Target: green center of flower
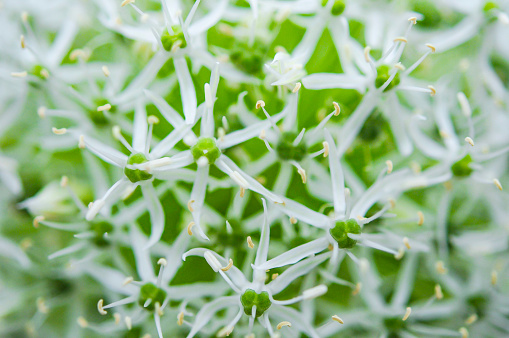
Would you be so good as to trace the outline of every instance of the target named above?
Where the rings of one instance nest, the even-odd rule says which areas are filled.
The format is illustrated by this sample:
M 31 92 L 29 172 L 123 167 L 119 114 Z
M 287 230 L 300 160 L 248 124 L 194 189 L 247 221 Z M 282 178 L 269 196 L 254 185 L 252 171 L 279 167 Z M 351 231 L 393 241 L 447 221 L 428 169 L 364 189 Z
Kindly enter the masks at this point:
M 48 75 L 49 75 L 48 71 L 41 65 L 37 65 L 39 64 L 35 65 L 34 65 L 31 71 L 31 74 L 43 80 L 46 80 Z
M 473 161 L 469 153 L 467 155 L 463 157 L 463 158 L 456 162 L 451 166 L 451 170 L 454 176 L 459 177 L 468 177 L 473 171 L 474 170 L 470 168 L 470 163 L 474 162 Z
M 204 157 L 208 159 L 208 163 L 213 164 L 220 157 L 221 153 L 220 149 L 216 146 L 216 140 L 213 138 L 208 138 L 204 137 L 199 139 L 195 145 L 191 147 L 191 152 L 195 161 L 197 161 L 201 158 Z
M 334 3 L 331 9 L 331 14 L 335 16 L 339 16 L 340 15 L 344 12 L 346 5 L 344 0 L 334 0 Z M 325 7 L 327 4 L 329 0 L 322 0 L 322 7 Z
M 281 136 L 277 145 L 276 150 L 279 157 L 284 160 L 291 160 L 300 161 L 304 158 L 307 153 L 307 146 L 301 141 L 296 147 L 293 143 L 298 135 L 297 133 L 289 132 L 284 132 Z
M 139 305 L 152 312 L 155 308 L 155 304 L 158 303 L 162 305 L 167 295 L 166 291 L 149 282 L 145 284 L 141 287 L 138 302 Z M 145 308 L 145 305 L 148 301 L 150 299 L 150 303 Z
M 229 56 L 229 59 L 235 67 L 249 74 L 254 75 L 260 75 L 263 69 L 264 59 L 266 53 L 266 49 L 264 47 L 264 43 L 260 41 L 256 41 L 253 45 L 249 45 L 243 42 L 238 42 L 232 49 L 232 51 Z
M 339 248 L 348 249 L 352 248 L 356 245 L 357 241 L 348 237 L 348 234 L 361 234 L 361 229 L 358 223 L 355 219 L 350 219 L 346 221 L 337 221 L 334 228 L 330 229 L 330 233 L 333 238 L 337 241 Z
M 271 305 L 271 302 L 268 294 L 265 290 L 260 293 L 256 293 L 253 289 L 247 289 L 241 297 L 241 302 L 244 308 L 245 315 L 252 316 L 252 310 L 253 306 L 256 306 L 256 317 L 260 317 Z
M 377 71 L 377 76 L 375 82 L 375 87 L 378 88 L 382 87 L 389 79 L 391 77 L 389 73 L 390 69 L 391 68 L 387 65 L 381 65 L 376 69 Z M 384 92 L 388 91 L 396 86 L 400 83 L 400 77 L 398 72 L 389 84 L 384 90 Z
M 167 51 L 171 51 L 172 49 L 178 45 L 181 48 L 185 48 L 187 45 L 184 34 L 180 25 L 175 25 L 171 27 L 173 31 L 173 34 L 170 34 L 167 29 L 164 30 L 162 35 L 161 36 L 161 42 L 163 46 L 163 48 Z
M 105 114 L 105 111 L 101 111 L 97 110 L 97 107 L 100 107 L 105 105 L 109 103 L 107 99 L 101 98 L 97 98 L 93 100 L 93 103 L 95 108 L 93 109 L 88 110 L 88 114 L 93 123 L 99 126 L 103 126 L 108 124 L 110 122 Z M 107 111 L 110 113 L 115 113 L 116 111 L 116 106 L 112 105 L 110 109 Z
M 152 179 L 153 175 L 144 170 L 136 169 L 130 169 L 126 167 L 124 169 L 124 173 L 129 180 L 133 183 L 139 182 L 140 181 Z M 141 153 L 131 154 L 128 159 L 127 163 L 128 165 L 141 164 L 147 162 L 146 156 Z
M 92 237 L 92 241 L 96 246 L 101 247 L 105 247 L 109 245 L 109 241 L 103 236 L 107 233 L 111 233 L 112 232 L 114 228 L 110 223 L 103 221 L 99 221 L 97 222 L 91 222 L 90 225 L 90 230 L 94 233 L 94 237 Z

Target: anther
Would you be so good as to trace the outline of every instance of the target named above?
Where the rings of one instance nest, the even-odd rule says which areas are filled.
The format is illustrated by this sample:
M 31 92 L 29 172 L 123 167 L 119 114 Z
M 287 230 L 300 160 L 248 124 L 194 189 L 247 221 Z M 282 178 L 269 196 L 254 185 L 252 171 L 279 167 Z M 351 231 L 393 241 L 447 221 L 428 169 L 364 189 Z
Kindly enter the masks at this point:
M 127 330 L 131 330 L 132 328 L 132 321 L 131 317 L 127 316 L 124 319 L 126 326 L 129 329 Z
M 157 262 L 157 264 L 165 267 L 165 265 L 166 267 L 168 263 L 166 259 L 164 258 L 160 258 Z
M 49 312 L 49 308 L 46 305 L 43 298 L 42 297 L 38 297 L 40 298 L 37 298 L 36 303 L 38 311 L 43 314 L 47 314 Z
M 405 253 L 404 248 L 399 248 L 398 253 L 394 255 L 394 258 L 397 260 L 401 260 L 403 257 Z
M 359 291 L 360 293 L 362 287 L 362 283 L 358 282 L 356 285 L 355 289 L 353 290 L 352 295 L 354 295 L 354 296 L 358 294 L 359 294 Z
M 252 249 L 254 248 L 254 244 L 250 236 L 248 236 L 247 239 L 247 243 L 249 248 Z
M 417 212 L 418 220 L 418 225 L 421 226 L 423 225 L 424 221 L 424 214 L 420 211 Z
M 108 312 L 103 309 L 104 301 L 103 299 L 100 299 L 97 304 L 97 308 L 99 313 L 102 315 L 106 315 L 107 313 Z
M 473 313 L 475 314 L 473 314 L 466 319 L 465 322 L 468 325 L 470 325 L 477 321 L 478 317 L 477 314 Z
M 496 270 L 492 270 L 491 275 L 491 283 L 492 285 L 496 285 L 498 280 L 498 274 Z
M 21 19 L 23 23 L 27 23 L 28 19 L 28 13 L 25 11 L 21 13 Z
M 101 66 L 103 67 L 101 68 L 103 73 L 105 77 L 109 77 L 110 76 L 110 72 L 107 66 L 103 65 L 105 66 Z
M 84 135 L 80 135 L 79 139 L 79 143 L 78 145 L 80 149 L 85 149 L 85 146 Z
M 45 118 L 45 113 L 46 115 L 47 108 L 43 106 L 42 106 L 37 109 L 37 113 L 40 118 Z
M 45 217 L 41 215 L 40 216 L 36 216 L 33 220 L 33 226 L 36 228 L 40 227 L 39 226 L 39 222 L 44 221 L 45 219 Z
M 155 303 L 155 308 L 156 312 L 159 316 L 163 316 L 164 314 L 161 308 L 161 304 L 158 302 Z
M 340 111 L 340 107 L 338 103 L 337 102 L 333 102 L 334 110 L 334 116 L 338 116 L 339 115 L 341 110 Z
M 403 243 L 408 250 L 412 249 L 411 248 L 409 241 L 410 240 L 406 237 L 404 237 L 402 241 L 403 241 Z
M 195 224 L 196 223 L 192 221 L 192 222 L 189 223 L 187 227 L 187 231 L 190 236 L 192 236 L 193 235 L 192 228 Z
M 398 37 L 393 40 L 395 42 L 402 42 L 406 43 L 409 41 L 404 37 Z
M 335 315 L 333 315 L 332 318 L 332 320 L 338 322 L 340 324 L 344 324 L 344 322 L 339 316 Z
M 306 173 L 304 169 L 300 168 L 299 170 L 298 168 L 298 172 L 301 177 L 303 183 L 305 184 L 307 182 L 307 178 Z
M 127 277 L 126 277 L 123 282 L 122 285 L 123 286 L 125 286 L 129 284 L 134 281 L 134 278 L 131 276 Z
M 274 280 L 280 275 L 277 273 L 273 273 L 271 277 L 272 280 Z
M 402 71 L 406 70 L 405 66 L 400 62 L 398 62 L 398 63 L 394 65 L 394 69 L 395 68 Z
M 494 180 L 493 178 L 493 182 L 497 188 L 501 191 L 503 190 L 503 188 L 499 180 L 495 178 Z
M 443 293 L 440 285 L 438 284 L 436 284 L 434 289 L 435 293 L 435 297 L 439 300 L 441 300 L 443 297 Z
M 460 333 L 462 338 L 468 338 L 469 334 L 468 330 L 465 327 L 461 327 L 459 330 Z
M 245 193 L 245 189 L 246 188 L 240 187 L 239 195 L 242 199 L 244 197 Z
M 107 104 L 97 107 L 97 111 L 99 112 L 108 111 L 113 107 L 108 103 L 109 104 Z
M 89 325 L 87 320 L 83 317 L 81 316 L 77 318 L 77 322 L 78 324 L 81 328 L 85 328 Z
M 121 131 L 121 130 L 120 126 L 116 125 L 112 127 L 112 133 L 114 137 L 114 138 L 118 140 L 122 138 Z
M 20 44 L 22 49 L 24 49 L 26 46 L 25 42 L 25 38 L 24 35 L 21 35 L 20 38 Z
M 406 321 L 410 315 L 411 313 L 411 307 L 407 307 L 406 310 L 406 311 L 403 318 L 401 319 L 404 321 Z
M 259 138 L 262 140 L 264 140 L 266 136 L 266 133 L 264 129 L 262 129 L 260 133 Z
M 364 54 L 365 60 L 368 64 L 370 61 L 370 54 L 369 56 L 371 49 L 371 48 L 372 47 L 368 46 L 364 48 Z
M 466 96 L 463 92 L 458 92 L 457 97 L 457 99 L 460 105 L 460 107 L 464 116 L 469 117 L 472 115 L 471 107 L 470 106 L 468 100 Z
M 471 145 L 472 146 L 474 146 L 474 142 L 472 138 L 468 137 L 467 138 L 466 136 L 465 141 Z
M 431 49 L 432 53 L 435 53 L 436 51 L 436 47 L 433 45 L 428 43 L 426 44 L 425 45 L 425 46 Z
M 159 123 L 159 119 L 155 116 L 153 115 L 149 115 L 151 116 L 148 116 L 147 120 L 149 124 L 157 124 Z
M 323 144 L 324 150 L 323 156 L 324 158 L 328 157 L 329 153 L 329 146 L 328 142 L 324 141 L 322 144 Z
M 115 325 L 118 325 L 120 323 L 121 319 L 121 315 L 118 313 L 116 313 L 112 316 L 114 317 L 114 321 Z
M 179 326 L 183 326 L 182 325 L 184 321 L 184 313 L 182 310 L 177 316 L 177 323 Z
M 391 160 L 388 160 L 385 162 L 387 166 L 387 172 L 388 174 L 392 173 L 393 169 L 393 164 Z
M 281 330 L 282 327 L 286 326 L 290 327 L 292 326 L 290 322 L 288 321 L 284 321 L 280 322 L 277 326 L 277 330 Z
M 68 184 L 69 180 L 67 176 L 62 176 L 60 183 L 61 188 L 62 187 L 66 187 Z
M 389 198 L 389 202 L 391 206 L 391 209 L 394 209 L 396 206 L 396 202 L 395 200 L 391 198 L 390 200 Z
M 436 94 L 436 89 L 431 85 L 429 85 L 428 88 L 431 92 L 430 91 L 430 96 L 435 96 Z
M 265 107 L 265 102 L 262 100 L 258 100 L 256 103 L 256 109 L 261 109 L 259 108 Z
M 292 216 L 291 218 L 290 216 L 290 223 L 292 224 L 296 224 L 297 223 L 297 219 L 296 218 Z
M 233 265 L 233 261 L 230 257 L 228 265 L 224 267 L 221 267 L 221 270 L 225 272 L 229 270 Z
M 194 212 L 194 210 L 192 206 L 192 204 L 196 201 L 194 200 L 190 200 L 189 202 L 188 200 L 187 206 L 190 212 Z
M 121 7 L 123 7 L 127 5 L 135 2 L 135 0 L 125 0 L 121 3 Z
M 10 74 L 12 77 L 16 77 L 21 78 L 26 77 L 28 75 L 27 71 L 22 71 L 24 72 L 13 72 Z
M 302 85 L 300 82 L 297 82 L 295 86 L 292 90 L 292 93 L 297 93 L 300 89 Z
M 415 25 L 417 22 L 417 18 L 415 17 L 411 17 L 407 20 L 413 23 Z
M 446 274 L 447 272 L 447 270 L 444 265 L 443 261 L 437 261 L 435 265 L 436 271 L 440 274 Z

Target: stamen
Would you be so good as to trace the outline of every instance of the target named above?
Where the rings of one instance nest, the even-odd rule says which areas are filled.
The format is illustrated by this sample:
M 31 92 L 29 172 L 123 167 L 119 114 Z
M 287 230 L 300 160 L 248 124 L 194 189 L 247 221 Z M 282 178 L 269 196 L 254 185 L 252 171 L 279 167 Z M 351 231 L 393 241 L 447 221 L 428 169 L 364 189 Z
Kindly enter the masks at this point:
M 260 133 L 259 137 L 261 140 L 265 140 L 266 134 L 265 130 L 263 128 Z
M 182 310 L 177 316 L 177 323 L 179 326 L 183 326 L 182 325 L 184 321 L 184 313 Z
M 389 207 L 392 209 L 394 209 L 396 206 L 396 202 L 395 200 L 391 198 L 390 200 L 389 198 L 389 202 L 391 206 Z
M 413 23 L 411 24 L 414 24 L 414 26 L 417 22 L 417 18 L 415 17 L 411 17 L 407 20 Z
M 300 89 L 302 85 L 300 82 L 297 82 L 295 86 L 292 90 L 292 93 L 297 93 Z
M 466 136 L 465 141 L 471 145 L 473 148 L 474 144 L 474 141 L 471 139 L 473 138 L 467 137 Z
M 187 229 L 187 231 L 190 236 L 192 236 L 193 235 L 192 228 L 195 224 L 196 223 L 192 221 L 188 224 Z
M 292 216 L 291 218 L 290 216 L 290 223 L 292 224 L 296 224 L 297 223 L 297 219 L 296 218 Z
M 398 253 L 394 255 L 394 258 L 397 260 L 401 260 L 403 257 L 405 253 L 404 248 L 399 248 Z
M 83 317 L 81 316 L 77 318 L 77 322 L 78 324 L 81 328 L 85 328 L 89 326 L 88 321 Z
M 259 108 L 265 107 L 265 102 L 262 100 L 258 100 L 256 103 L 256 109 L 261 109 Z
M 439 284 L 436 284 L 434 289 L 435 291 L 435 297 L 439 300 L 441 300 L 443 297 L 443 295 L 441 287 Z
M 337 102 L 333 102 L 334 110 L 334 116 L 338 116 L 340 114 L 341 110 L 339 104 Z
M 71 61 L 75 61 L 78 57 L 82 59 L 83 60 L 87 60 L 90 55 L 89 56 L 89 52 L 86 51 L 81 49 L 75 49 L 70 53 L 69 58 Z
M 112 127 L 112 131 L 114 138 L 121 142 L 124 146 L 127 149 L 132 153 L 134 153 L 134 149 L 130 146 L 126 139 L 122 135 L 120 126 L 116 125 Z
M 460 333 L 462 338 L 468 338 L 469 334 L 468 330 L 465 327 L 461 327 L 459 330 Z
M 12 77 L 16 77 L 21 78 L 25 77 L 29 74 L 25 71 L 21 72 L 12 72 L 11 75 Z
M 103 299 L 100 299 L 97 304 L 97 308 L 99 313 L 102 315 L 106 315 L 107 313 L 108 312 L 103 309 L 104 301 Z
M 478 317 L 477 314 L 473 313 L 475 314 L 473 314 L 466 319 L 465 322 L 468 325 L 470 325 L 477 321 Z
M 24 35 L 21 35 L 20 38 L 20 44 L 22 49 L 25 49 L 26 45 L 25 43 L 25 39 Z
M 234 326 L 226 326 L 220 330 L 217 334 L 217 337 L 223 337 L 228 336 L 233 332 L 234 328 Z
M 424 221 L 424 214 L 420 211 L 417 212 L 418 220 L 418 225 L 421 226 L 423 225 Z
M 129 284 L 134 281 L 134 278 L 131 276 L 127 277 L 126 277 L 122 284 L 122 286 L 125 286 Z
M 398 63 L 394 65 L 394 68 L 399 69 L 397 70 L 405 71 L 406 68 L 405 67 L 401 62 L 398 62 Z
M 112 108 L 111 104 L 107 103 L 107 104 L 100 106 L 97 107 L 97 111 L 99 112 L 108 111 Z
M 497 188 L 501 191 L 503 190 L 503 188 L 499 180 L 495 178 L 494 180 L 493 178 L 493 182 Z
M 168 263 L 166 259 L 164 258 L 160 258 L 157 262 L 157 264 L 162 266 L 165 267 L 166 267 Z
M 360 293 L 362 287 L 362 283 L 358 282 L 356 285 L 355 289 L 353 290 L 352 295 L 354 295 L 354 296 L 358 294 L 359 294 L 359 291 Z
M 198 159 L 197 164 L 199 167 L 203 167 L 209 164 L 209 161 L 207 157 L 203 156 Z
M 329 146 L 328 142 L 324 141 L 322 144 L 323 144 L 324 150 L 323 156 L 324 158 L 328 157 L 329 153 Z
M 307 180 L 307 178 L 305 170 L 302 168 L 300 168 L 299 170 L 298 168 L 298 172 L 301 177 L 303 183 L 305 184 Z M 502 190 L 501 188 L 500 190 Z
M 436 90 L 431 84 L 430 86 L 429 84 L 428 89 L 431 91 L 430 96 L 432 96 L 432 97 L 436 95 Z
M 190 200 L 187 204 L 187 206 L 190 212 L 194 212 L 194 210 L 192 206 L 192 204 L 196 201 L 194 200 Z
M 127 328 L 129 330 L 133 329 L 132 328 L 132 321 L 131 317 L 127 316 L 126 316 L 124 320 Z
M 277 273 L 273 273 L 271 277 L 272 280 L 274 280 L 280 275 Z
M 409 41 L 404 37 L 398 37 L 393 40 L 395 42 L 402 42 L 406 43 Z
M 344 322 L 339 316 L 335 315 L 333 315 L 332 318 L 332 320 L 338 322 L 340 324 L 344 324 Z
M 302 298 L 305 300 L 313 299 L 321 296 L 327 293 L 328 289 L 326 285 L 322 284 L 315 287 L 305 290 L 302 294 Z
M 163 316 L 164 314 L 164 313 L 161 308 L 161 304 L 158 302 L 156 302 L 155 305 L 155 310 L 156 312 L 159 316 Z
M 103 67 L 101 68 L 103 73 L 105 77 L 109 77 L 110 76 L 110 72 L 107 66 L 103 65 L 105 66 L 101 66 Z
M 39 222 L 44 221 L 45 219 L 45 217 L 41 215 L 40 216 L 36 216 L 33 220 L 33 226 L 36 228 L 40 227 L 39 226 Z
M 437 261 L 435 265 L 435 267 L 438 273 L 441 274 L 446 274 L 447 272 L 447 270 L 444 265 L 443 261 Z
M 252 249 L 254 248 L 254 244 L 250 236 L 248 236 L 247 239 L 247 243 L 249 248 Z
M 430 48 L 432 53 L 435 53 L 436 51 L 436 47 L 433 45 L 428 43 L 424 45 L 429 48 Z
M 406 310 L 404 317 L 401 319 L 404 321 L 406 321 L 410 315 L 411 313 L 411 307 L 407 307 Z
M 123 7 L 127 5 L 135 2 L 135 0 L 125 0 L 121 3 L 121 7 Z
M 229 270 L 233 265 L 233 261 L 230 257 L 228 265 L 224 267 L 221 267 L 221 270 L 225 272 Z
M 85 149 L 86 145 L 85 146 L 84 135 L 80 135 L 79 137 L 79 141 L 78 145 L 80 149 Z
M 213 270 L 215 272 L 217 272 L 222 269 L 222 267 L 220 263 L 216 257 L 209 251 L 207 251 L 204 253 L 204 257 L 209 265 Z
M 387 168 L 387 172 L 388 174 L 392 173 L 393 169 L 393 164 L 391 160 L 387 160 L 386 162 Z
M 62 187 L 66 187 L 68 185 L 68 181 L 69 181 L 67 176 L 62 176 L 60 183 L 61 188 Z
M 403 238 L 403 243 L 408 250 L 412 249 L 411 248 L 409 241 L 410 240 L 406 237 Z
M 43 314 L 47 314 L 49 312 L 49 308 L 46 305 L 44 301 L 44 298 L 40 297 L 38 299 L 37 297 L 36 303 L 38 311 Z
M 118 313 L 116 313 L 112 316 L 114 316 L 114 320 L 116 326 L 117 325 L 120 323 L 121 319 L 121 315 Z
M 26 24 L 28 21 L 28 13 L 25 11 L 21 13 L 21 18 L 22 22 Z
M 290 322 L 288 321 L 284 321 L 280 322 L 277 326 L 277 330 L 281 330 L 282 327 L 286 326 L 290 327 L 292 326 Z
M 372 47 L 368 46 L 366 48 L 365 46 L 364 53 L 365 61 L 368 63 L 370 63 L 371 59 L 370 61 L 370 56 L 369 54 L 371 50 L 371 48 Z
M 457 98 L 460 105 L 460 107 L 464 116 L 469 117 L 472 115 L 472 111 L 470 105 L 466 96 L 463 92 L 459 92 L 457 95 Z
M 245 189 L 246 188 L 240 187 L 239 195 L 242 199 L 244 197 L 245 193 Z
M 37 109 L 37 113 L 40 118 L 45 118 L 46 115 L 45 114 L 47 110 L 47 108 L 43 106 L 42 106 Z
M 491 275 L 491 283 L 492 285 L 496 285 L 498 280 L 498 274 L 496 270 L 492 270 Z

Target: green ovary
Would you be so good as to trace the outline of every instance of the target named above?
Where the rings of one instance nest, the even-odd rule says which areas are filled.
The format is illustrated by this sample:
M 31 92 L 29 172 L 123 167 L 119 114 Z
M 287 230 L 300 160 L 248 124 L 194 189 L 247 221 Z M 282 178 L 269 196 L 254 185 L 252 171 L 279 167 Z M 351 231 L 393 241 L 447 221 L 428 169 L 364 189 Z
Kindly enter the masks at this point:
M 245 315 L 252 316 L 252 310 L 253 306 L 256 306 L 256 317 L 260 317 L 271 306 L 271 302 L 268 293 L 265 291 L 258 293 L 251 289 L 247 289 L 241 297 L 241 302 L 244 308 Z
M 339 16 L 340 15 L 344 12 L 346 5 L 344 0 L 334 0 L 334 3 L 331 9 L 331 14 L 335 16 Z M 329 0 L 322 0 L 322 5 L 324 8 L 327 4 Z
M 124 169 L 124 173 L 129 180 L 133 183 L 135 183 L 140 181 L 152 179 L 153 175 L 143 170 L 135 169 L 130 169 L 126 167 Z M 127 163 L 129 165 L 137 164 L 141 164 L 147 162 L 146 157 L 141 153 L 136 153 L 138 154 L 133 154 L 129 156 Z
M 281 136 L 276 148 L 277 153 L 280 158 L 284 160 L 291 160 L 300 161 L 304 158 L 307 153 L 307 148 L 305 144 L 301 141 L 298 145 L 294 146 L 293 142 L 298 135 L 298 134 L 291 132 L 284 132 Z
M 180 44 L 179 48 L 185 48 L 187 45 L 182 29 L 179 25 L 175 25 L 171 27 L 173 31 L 173 34 L 170 34 L 166 28 L 161 36 L 161 42 L 163 46 L 163 48 L 167 51 L 171 51 L 176 44 L 178 43 Z
M 389 80 L 390 76 L 389 74 L 390 68 L 388 65 L 382 65 L 377 68 L 377 76 L 375 82 L 375 88 L 379 88 L 383 86 L 385 82 Z M 389 84 L 384 90 L 384 92 L 388 91 L 396 86 L 400 83 L 400 77 L 398 72 L 393 79 Z
M 459 177 L 468 177 L 473 171 L 474 170 L 470 168 L 470 163 L 474 162 L 473 161 L 470 155 L 469 153 L 460 160 L 456 162 L 451 166 L 451 170 L 454 176 Z
M 361 234 L 361 229 L 358 223 L 355 219 L 350 219 L 346 221 L 337 221 L 335 227 L 330 230 L 331 236 L 337 241 L 339 248 L 348 249 L 352 248 L 356 245 L 357 241 L 348 237 L 348 234 Z
M 204 157 L 208 159 L 208 163 L 213 164 L 220 157 L 221 153 L 220 149 L 216 146 L 216 140 L 213 138 L 200 138 L 195 145 L 191 147 L 191 152 L 195 161 L 197 161 L 201 158 Z
M 139 305 L 152 312 L 155 308 L 155 304 L 158 303 L 162 305 L 166 297 L 167 293 L 163 290 L 152 283 L 148 282 L 141 287 L 138 302 Z M 149 298 L 151 301 L 147 307 L 143 307 Z

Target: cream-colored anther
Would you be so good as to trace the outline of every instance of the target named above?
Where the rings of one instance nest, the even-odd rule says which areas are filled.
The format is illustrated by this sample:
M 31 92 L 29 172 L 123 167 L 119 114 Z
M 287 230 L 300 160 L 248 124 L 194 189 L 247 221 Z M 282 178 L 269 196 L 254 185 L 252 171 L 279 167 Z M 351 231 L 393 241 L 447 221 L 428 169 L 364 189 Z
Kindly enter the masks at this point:
M 99 112 L 108 111 L 112 108 L 111 104 L 107 103 L 107 104 L 100 106 L 97 107 L 97 111 Z
M 47 314 L 49 312 L 49 308 L 47 307 L 45 303 L 44 298 L 40 297 L 38 297 L 36 301 L 37 308 L 39 312 L 43 314 Z
M 11 72 L 10 76 L 11 75 L 13 77 L 22 78 L 27 76 L 28 75 L 27 71 L 23 71 L 21 72 Z
M 233 261 L 230 257 L 228 265 L 224 267 L 221 267 L 221 270 L 225 272 L 229 270 L 233 265 Z
M 436 90 L 432 85 L 428 85 L 428 89 L 432 92 L 430 92 L 430 96 L 435 96 L 436 94 Z
M 469 337 L 469 333 L 467 329 L 465 327 L 461 327 L 459 330 L 460 333 L 462 338 L 467 338 Z
M 435 293 L 435 297 L 439 300 L 441 300 L 443 297 L 443 293 L 440 285 L 438 284 L 436 284 L 434 289 Z
M 471 325 L 472 324 L 478 320 L 478 318 L 477 314 L 473 313 L 475 314 L 470 315 L 465 321 L 465 322 L 467 325 Z
M 344 324 L 344 322 L 339 316 L 335 315 L 334 314 L 331 318 L 333 319 L 331 320 L 338 322 L 340 324 Z
M 195 224 L 196 223 L 192 221 L 188 224 L 187 229 L 187 231 L 190 236 L 194 235 L 193 234 L 192 229 Z
M 391 160 L 388 160 L 385 162 L 387 167 L 387 172 L 388 174 L 392 173 L 393 169 L 393 164 Z
M 81 328 L 85 328 L 89 325 L 87 320 L 83 317 L 81 316 L 77 318 L 77 322 L 78 324 Z
M 86 145 L 85 146 L 84 135 L 80 135 L 79 137 L 79 141 L 78 146 L 80 149 L 85 149 Z
M 290 322 L 288 321 L 284 321 L 280 322 L 277 326 L 277 330 L 281 330 L 281 328 L 285 326 L 290 327 L 292 326 Z
M 492 285 L 496 285 L 498 280 L 498 272 L 496 270 L 492 270 L 491 275 L 491 283 Z
M 37 109 L 37 113 L 40 118 L 45 118 L 46 114 L 47 108 L 43 106 L 42 106 Z
M 404 321 L 406 321 L 409 317 L 411 313 L 411 307 L 407 307 L 403 318 L 401 319 Z
M 193 209 L 192 204 L 196 201 L 194 200 L 189 200 L 187 204 L 188 209 L 190 212 L 194 212 L 194 207 Z
M 404 248 L 399 248 L 398 251 L 398 253 L 394 255 L 394 258 L 397 260 L 401 260 L 403 257 L 405 253 L 405 252 Z
M 158 124 L 160 122 L 159 118 L 153 115 L 149 115 L 151 116 L 148 116 L 147 121 L 149 124 Z
M 421 226 L 423 225 L 424 221 L 424 216 L 423 212 L 419 211 L 417 212 L 418 220 L 418 225 Z
M 433 53 L 437 52 L 436 51 L 436 47 L 433 45 L 428 43 L 424 45 L 429 48 L 430 48 L 430 49 L 432 52 Z
M 123 7 L 127 5 L 135 2 L 135 0 L 125 0 L 121 3 L 121 7 Z
M 327 141 L 325 141 L 322 143 L 324 150 L 323 156 L 324 158 L 328 157 L 329 153 L 329 145 Z
M 22 49 L 26 48 L 25 39 L 24 35 L 21 35 L 20 38 L 20 44 Z
M 301 177 L 303 183 L 305 184 L 307 182 L 307 178 L 306 173 L 304 169 L 300 168 L 299 170 L 298 168 L 298 172 Z
M 474 146 L 474 142 L 472 138 L 468 137 L 465 137 L 465 141 L 471 145 L 472 147 Z
M 177 316 L 177 323 L 179 326 L 183 326 L 182 325 L 184 321 L 184 313 L 182 310 Z
M 101 315 L 105 315 L 107 314 L 107 310 L 106 312 L 103 307 L 104 305 L 104 300 L 102 299 L 100 299 L 97 304 L 97 307 L 98 311 Z
M 417 17 L 411 17 L 407 20 L 413 23 L 415 25 L 417 22 Z
M 338 116 L 340 114 L 341 110 L 339 104 L 337 102 L 333 102 L 334 110 L 334 116 Z
M 398 37 L 393 40 L 395 42 L 402 42 L 406 43 L 409 41 L 404 37 Z
M 289 217 L 291 218 L 289 219 L 291 224 L 296 224 L 297 223 L 297 219 L 296 218 L 292 216 L 293 217 Z
M 406 237 L 404 237 L 402 241 L 403 241 L 403 243 L 408 250 L 412 249 L 411 248 L 409 241 L 410 240 Z
M 362 288 L 362 283 L 358 282 L 355 287 L 353 291 L 352 290 L 352 295 L 354 295 L 354 296 L 360 293 L 360 292 Z
M 114 316 L 114 321 L 115 325 L 119 325 L 121 320 L 121 315 L 118 313 L 116 313 L 112 316 Z
M 158 302 L 156 302 L 154 307 L 156 312 L 160 317 L 164 315 L 164 313 L 161 308 L 161 304 Z
M 167 260 L 164 258 L 160 258 L 157 262 L 157 264 L 162 266 L 166 267 L 168 264 Z
M 447 272 L 447 270 L 444 265 L 443 261 L 437 261 L 435 265 L 436 271 L 440 274 L 446 274 Z
M 371 47 L 370 46 L 366 46 L 364 49 L 364 57 L 366 62 L 369 63 L 370 61 L 370 54 L 369 56 L 371 49 Z
M 297 82 L 293 89 L 292 88 L 292 93 L 297 93 L 300 89 L 302 85 L 300 82 Z
M 128 330 L 131 330 L 132 328 L 132 321 L 131 317 L 127 316 L 124 319 L 124 321 Z
M 496 187 L 501 191 L 503 190 L 503 188 L 499 180 L 495 178 L 494 180 L 493 178 L 493 182 Z
M 67 129 L 65 128 L 59 128 L 53 127 L 52 130 L 53 133 L 57 135 L 63 135 L 67 133 Z
M 111 76 L 110 75 L 110 72 L 107 66 L 103 65 L 101 68 L 102 71 L 104 76 L 107 77 Z
M 265 107 L 265 102 L 262 100 L 258 100 L 256 103 L 255 107 L 257 108 L 255 109 L 261 109 L 259 108 Z
M 252 249 L 254 248 L 254 244 L 250 235 L 249 237 L 248 235 L 247 239 L 247 243 L 249 248 Z
M 44 221 L 45 219 L 45 217 L 41 215 L 40 216 L 36 216 L 33 220 L 33 226 L 36 228 L 40 227 L 39 226 L 39 222 Z
M 125 278 L 122 284 L 122 286 L 125 286 L 129 284 L 134 281 L 134 278 L 131 276 L 129 276 Z
M 62 187 L 66 187 L 68 184 L 69 180 L 67 176 L 62 176 L 61 180 L 60 181 L 60 186 Z

